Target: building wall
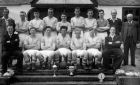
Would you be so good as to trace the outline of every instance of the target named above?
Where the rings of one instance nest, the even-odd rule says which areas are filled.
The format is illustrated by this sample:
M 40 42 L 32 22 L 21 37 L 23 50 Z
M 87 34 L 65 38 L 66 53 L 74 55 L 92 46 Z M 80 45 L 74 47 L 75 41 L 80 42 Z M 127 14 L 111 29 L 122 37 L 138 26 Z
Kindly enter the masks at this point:
M 122 19 L 122 7 L 124 6 L 98 6 L 98 9 L 103 9 L 105 13 L 105 17 L 104 15 L 105 19 L 111 18 L 111 10 L 116 9 L 118 13 L 117 16 L 117 17 Z
M 3 6 L 6 7 L 10 10 L 8 11 L 10 11 L 9 16 L 15 20 L 17 23 L 20 19 L 19 15 L 20 11 L 26 11 L 24 12 L 28 13 L 28 11 L 32 8 L 31 5 L 18 5 L 16 6 Z M 0 7 L 4 7 L 2 6 L 0 6 Z

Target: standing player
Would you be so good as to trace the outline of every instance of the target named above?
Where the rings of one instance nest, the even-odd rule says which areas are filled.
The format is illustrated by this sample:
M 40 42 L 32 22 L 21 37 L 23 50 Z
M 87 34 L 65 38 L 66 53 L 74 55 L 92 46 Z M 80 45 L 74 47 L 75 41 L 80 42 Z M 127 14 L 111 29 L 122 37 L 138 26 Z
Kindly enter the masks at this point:
M 39 18 L 40 14 L 38 10 L 35 10 L 34 13 L 34 19 L 30 21 L 29 25 L 29 29 L 34 28 L 35 28 L 37 37 L 40 38 L 42 37 L 42 31 L 44 27 L 44 23 L 43 20 L 42 20 Z
M 59 33 L 60 31 L 61 26 L 65 26 L 68 27 L 67 32 L 70 33 L 71 31 L 71 25 L 67 20 L 67 15 L 64 13 L 62 13 L 61 16 L 61 21 L 57 23 L 57 24 L 56 28 Z
M 97 27 L 97 21 L 94 17 L 93 19 L 93 10 L 92 9 L 88 9 L 87 14 L 87 16 L 89 17 L 85 18 L 85 34 L 83 35 L 87 36 L 89 32 L 96 29 Z
M 100 9 L 102 10 L 99 10 L 99 19 L 97 21 L 97 26 L 96 30 L 97 32 L 97 36 L 101 38 L 103 40 L 103 44 L 105 40 L 105 37 L 107 37 L 107 32 L 109 29 L 109 22 L 105 19 L 104 18 L 104 10 Z
M 28 31 L 29 29 L 29 21 L 26 20 L 26 12 L 22 11 L 20 13 L 20 19 L 21 19 L 16 25 L 16 30 L 19 34 L 20 43 L 22 48 L 24 47 L 24 42 L 28 35 L 29 35 Z
M 36 54 L 40 48 L 40 39 L 37 37 L 36 32 L 36 28 L 32 28 L 34 27 L 30 28 L 30 35 L 26 38 L 25 43 L 25 51 L 23 53 L 26 65 L 27 64 L 28 65 L 27 70 L 31 70 L 29 69 L 35 70 L 35 65 L 37 58 Z
M 70 44 L 71 40 L 69 34 L 67 32 L 67 27 L 65 26 L 61 26 L 60 31 L 62 32 L 60 33 L 62 34 L 58 35 L 57 40 L 57 46 L 58 50 L 56 51 L 57 59 L 61 56 L 61 62 L 66 62 L 67 64 L 71 64 L 71 57 Z
M 74 9 L 76 10 L 74 11 L 75 15 L 75 16 L 71 18 L 71 22 L 72 30 L 73 33 L 72 34 L 73 37 L 75 37 L 75 33 L 74 32 L 76 28 L 80 28 L 81 30 L 81 36 L 83 36 L 83 32 L 85 27 L 85 19 L 81 16 L 80 15 L 80 8 L 78 7 Z
M 44 30 L 44 36 L 41 40 L 41 51 L 38 52 L 37 56 L 40 61 L 41 66 L 42 68 L 46 68 L 46 64 L 50 70 L 51 66 L 54 62 L 53 63 L 54 55 L 55 45 L 55 41 L 51 34 L 51 27 L 46 27 Z
M 75 33 L 75 38 L 73 37 L 71 41 L 72 57 L 72 64 L 77 65 L 77 68 L 80 68 L 81 67 L 82 61 L 83 59 L 84 61 L 83 57 L 84 58 L 87 56 L 86 51 L 86 47 L 84 42 L 84 38 L 80 36 L 81 34 L 81 29 L 80 28 L 76 28 Z M 80 67 L 78 67 L 79 65 Z
M 56 27 L 58 20 L 57 18 L 53 16 L 54 12 L 54 9 L 50 8 L 48 10 L 48 16 L 44 17 L 43 19 L 45 26 L 50 26 L 52 29 L 52 34 L 55 38 L 57 35 Z

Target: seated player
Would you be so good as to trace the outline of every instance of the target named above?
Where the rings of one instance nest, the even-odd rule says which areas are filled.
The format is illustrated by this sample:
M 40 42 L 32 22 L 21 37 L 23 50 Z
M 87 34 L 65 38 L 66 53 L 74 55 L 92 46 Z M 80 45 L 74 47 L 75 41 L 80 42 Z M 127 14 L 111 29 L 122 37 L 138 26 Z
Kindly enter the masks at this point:
M 112 67 L 114 71 L 119 68 L 120 68 L 121 63 L 123 58 L 122 53 L 123 55 L 121 48 L 120 49 L 121 43 L 121 37 L 120 36 L 115 34 L 116 32 L 116 31 L 115 27 L 111 27 L 110 30 L 110 35 L 109 36 L 105 38 L 105 49 L 103 51 L 102 55 L 103 59 L 103 63 L 104 67 L 106 70 L 111 68 L 112 70 Z M 113 66 L 110 66 L 111 62 L 110 64 L 110 59 L 111 55 L 115 55 L 113 57 L 114 63 L 113 61 Z
M 87 56 L 86 51 L 86 47 L 84 42 L 84 38 L 80 36 L 81 34 L 81 29 L 77 28 L 76 27 L 75 34 L 76 37 L 75 38 L 73 37 L 71 41 L 72 57 L 72 64 L 77 65 L 77 68 L 81 68 L 82 64 L 82 60 L 80 60 Z
M 23 53 L 25 61 L 25 62 L 27 65 L 27 70 L 32 70 L 30 69 L 35 70 L 35 64 L 37 60 L 37 56 L 36 55 L 38 51 L 40 48 L 40 40 L 36 35 L 36 29 L 34 28 L 30 28 L 30 35 L 26 38 L 25 43 L 25 51 Z
M 42 39 L 41 40 L 41 51 L 39 51 L 37 55 L 39 60 L 40 60 L 40 64 L 42 68 L 46 68 L 46 66 L 47 64 L 49 69 L 50 69 L 52 64 L 53 64 L 54 53 L 55 47 L 55 41 L 51 34 L 51 27 L 47 26 L 44 30 L 44 35 Z
M 88 61 L 87 64 L 89 65 L 89 69 L 92 69 L 93 63 L 95 60 L 95 65 L 97 65 L 101 64 L 102 53 L 98 50 L 101 48 L 101 44 L 102 40 L 97 36 L 96 35 L 95 31 L 93 30 L 89 32 L 89 34 L 85 39 L 87 51 L 88 57 L 87 55 L 84 59 L 86 60 L 84 61 Z
M 17 33 L 17 32 L 14 31 L 15 29 L 13 25 L 14 24 L 9 24 L 7 27 L 7 32 L 4 36 L 3 40 L 2 41 L 2 48 L 3 46 L 2 51 L 3 51 L 2 58 L 2 74 L 4 74 L 3 76 L 7 76 L 5 74 L 8 74 L 6 73 L 7 71 L 8 62 L 12 57 L 13 56 L 17 59 L 16 70 L 18 72 L 22 72 L 23 69 L 22 68 L 23 55 L 19 47 L 19 37 Z
M 59 58 L 62 60 L 59 61 L 64 62 L 66 62 L 64 63 L 70 64 L 71 60 L 71 56 L 70 45 L 71 40 L 69 34 L 67 33 L 67 29 L 69 29 L 65 26 L 61 26 L 60 31 L 62 32 L 58 35 L 57 40 L 57 46 L 58 50 L 56 52 L 57 59 L 56 57 L 57 61 Z M 61 56 L 61 58 L 60 57 Z

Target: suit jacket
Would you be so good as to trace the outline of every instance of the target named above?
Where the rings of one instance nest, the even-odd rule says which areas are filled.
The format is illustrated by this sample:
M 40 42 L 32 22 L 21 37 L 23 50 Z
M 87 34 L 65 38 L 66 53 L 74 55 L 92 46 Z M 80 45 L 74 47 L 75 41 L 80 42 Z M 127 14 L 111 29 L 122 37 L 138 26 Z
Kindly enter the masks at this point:
M 0 43 L 3 37 L 6 33 L 7 32 L 5 19 L 1 18 L 0 19 Z M 8 21 L 9 24 L 13 24 L 15 29 L 15 21 L 11 18 L 9 18 Z
M 119 35 L 115 35 L 113 39 L 109 36 L 108 35 L 105 39 L 105 49 L 109 49 L 120 48 L 121 44 L 121 37 Z M 120 41 L 120 43 L 116 43 L 116 41 Z M 112 42 L 112 44 L 109 44 L 109 42 Z
M 116 34 L 119 34 L 121 31 L 122 27 L 122 23 L 121 19 L 117 18 L 113 23 L 113 21 L 110 17 L 108 20 L 108 21 L 110 25 L 110 27 L 114 26 L 116 29 Z
M 140 31 L 139 27 L 138 22 L 134 21 L 133 20 L 131 24 L 127 23 L 129 22 L 124 22 L 122 25 L 122 29 L 121 33 L 122 41 L 124 42 L 126 40 L 128 28 L 130 27 L 131 29 L 131 34 L 133 38 L 134 42 L 136 42 L 140 40 L 140 38 L 139 40 L 140 36 L 138 35 L 140 35 Z
M 13 33 L 11 37 L 10 37 L 8 33 L 7 32 L 4 36 L 3 40 L 2 41 L 2 50 L 5 51 L 11 51 L 20 50 L 19 45 L 19 37 L 17 33 Z

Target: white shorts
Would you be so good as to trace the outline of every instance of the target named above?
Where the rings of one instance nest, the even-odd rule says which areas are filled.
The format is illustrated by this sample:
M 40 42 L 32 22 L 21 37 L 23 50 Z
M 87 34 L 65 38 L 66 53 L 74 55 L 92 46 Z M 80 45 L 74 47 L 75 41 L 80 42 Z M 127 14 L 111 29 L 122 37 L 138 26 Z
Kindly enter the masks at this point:
M 91 48 L 87 50 L 87 54 L 88 53 L 96 57 L 97 56 L 101 56 L 103 54 L 97 49 Z
M 46 59 L 48 57 L 50 57 L 54 55 L 54 51 L 50 50 L 44 50 L 42 51 L 38 51 L 37 56 L 40 55 L 41 55 Z
M 70 53 L 71 53 L 70 49 L 64 48 L 59 48 L 58 51 L 59 51 L 61 55 L 66 55 Z
M 23 55 L 29 55 L 30 57 L 35 56 L 36 56 L 36 55 L 38 52 L 38 50 L 25 50 L 23 53 Z
M 86 50 L 74 50 L 73 49 L 72 54 L 76 54 L 78 56 L 84 56 L 86 54 Z

